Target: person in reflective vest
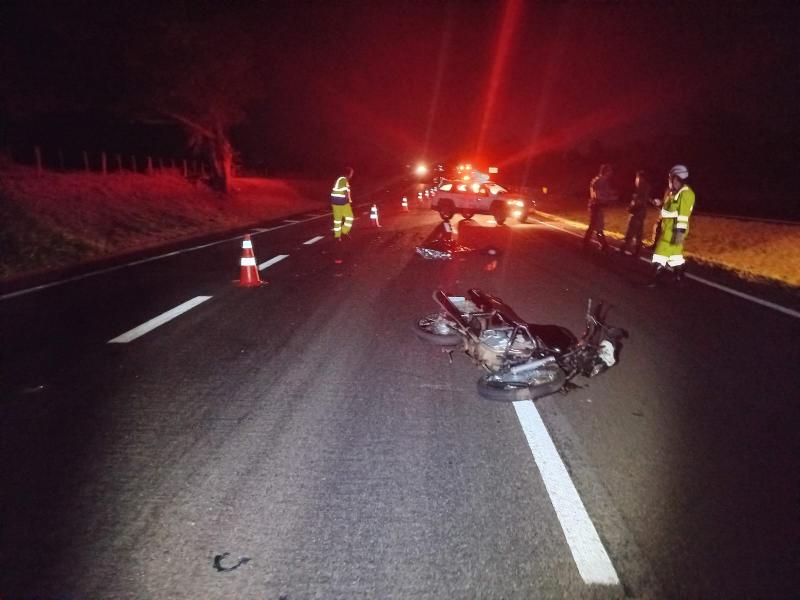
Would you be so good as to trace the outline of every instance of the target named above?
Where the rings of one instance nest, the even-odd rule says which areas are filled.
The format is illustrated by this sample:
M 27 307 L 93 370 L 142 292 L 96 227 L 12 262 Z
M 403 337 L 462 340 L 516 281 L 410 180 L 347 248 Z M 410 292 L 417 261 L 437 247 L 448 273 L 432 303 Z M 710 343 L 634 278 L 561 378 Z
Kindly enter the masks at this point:
M 334 237 L 337 241 L 341 241 L 343 233 L 348 239 L 354 220 L 351 204 L 351 197 L 349 180 L 353 178 L 354 170 L 350 167 L 345 168 L 345 175 L 338 177 L 331 191 L 331 200 L 333 219 L 333 225 Z
M 689 177 L 688 169 L 683 165 L 676 165 L 670 170 L 668 179 L 669 191 L 665 198 L 661 207 L 659 232 L 654 244 L 652 262 L 655 268 L 650 285 L 653 286 L 663 279 L 668 272 L 668 267 L 674 271 L 676 283 L 684 286 L 686 265 L 683 255 L 683 246 L 689 230 L 689 221 L 695 202 L 695 194 L 685 181 Z

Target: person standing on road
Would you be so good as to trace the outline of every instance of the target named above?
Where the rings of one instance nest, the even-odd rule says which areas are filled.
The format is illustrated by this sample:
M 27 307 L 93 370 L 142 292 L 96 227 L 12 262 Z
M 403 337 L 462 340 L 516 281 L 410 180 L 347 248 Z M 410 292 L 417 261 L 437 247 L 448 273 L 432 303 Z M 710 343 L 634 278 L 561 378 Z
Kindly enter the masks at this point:
M 331 200 L 333 219 L 333 225 L 334 237 L 337 241 L 341 241 L 343 233 L 348 240 L 351 228 L 354 220 L 351 203 L 350 180 L 353 176 L 354 172 L 352 166 L 345 168 L 345 175 L 338 177 L 331 191 Z
M 599 238 L 603 251 L 607 251 L 609 247 L 604 234 L 604 208 L 609 204 L 617 199 L 617 195 L 612 189 L 610 185 L 610 178 L 613 173 L 612 167 L 608 163 L 601 166 L 599 174 L 590 182 L 590 197 L 588 205 L 589 211 L 589 225 L 583 241 L 583 246 L 584 250 L 589 250 L 594 234 Z
M 630 216 L 624 241 L 619 252 L 624 254 L 632 244 L 631 252 L 634 257 L 638 257 L 642 247 L 642 239 L 647 209 L 648 205 L 652 203 L 650 196 L 651 192 L 651 187 L 645 176 L 645 172 L 640 170 L 636 173 L 635 184 L 635 188 L 628 209 Z
M 674 165 L 668 175 L 669 191 L 661 208 L 659 232 L 654 244 L 652 263 L 655 267 L 652 278 L 649 284 L 652 287 L 658 284 L 668 272 L 668 267 L 674 271 L 676 283 L 680 286 L 685 285 L 685 260 L 683 256 L 683 247 L 689 228 L 689 221 L 695 202 L 695 193 L 686 183 L 689 173 L 687 168 L 683 165 Z

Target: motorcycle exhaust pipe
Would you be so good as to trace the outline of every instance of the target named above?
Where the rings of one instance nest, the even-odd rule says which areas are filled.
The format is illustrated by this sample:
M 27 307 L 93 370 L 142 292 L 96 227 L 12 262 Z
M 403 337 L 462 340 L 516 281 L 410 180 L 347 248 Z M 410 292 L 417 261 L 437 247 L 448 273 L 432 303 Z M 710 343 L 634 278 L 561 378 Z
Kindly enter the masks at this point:
M 527 362 L 510 368 L 509 372 L 516 376 L 522 376 L 531 371 L 557 363 L 556 362 L 555 357 L 549 356 L 544 358 L 530 362 Z

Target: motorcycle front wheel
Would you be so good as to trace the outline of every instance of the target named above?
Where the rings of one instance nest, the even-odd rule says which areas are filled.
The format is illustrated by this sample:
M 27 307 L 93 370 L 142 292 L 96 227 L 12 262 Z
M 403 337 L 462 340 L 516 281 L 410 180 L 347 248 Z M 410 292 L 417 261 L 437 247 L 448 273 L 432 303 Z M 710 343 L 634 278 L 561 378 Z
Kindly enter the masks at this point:
M 418 337 L 432 344 L 442 346 L 456 346 L 461 344 L 462 338 L 449 319 L 440 313 L 432 313 L 414 321 L 412 328 Z
M 490 400 L 510 402 L 520 400 L 532 400 L 552 394 L 562 389 L 566 381 L 566 376 L 562 369 L 554 365 L 549 371 L 549 376 L 542 380 L 529 382 L 504 380 L 501 374 L 493 373 L 488 373 L 479 378 L 477 382 L 478 395 Z

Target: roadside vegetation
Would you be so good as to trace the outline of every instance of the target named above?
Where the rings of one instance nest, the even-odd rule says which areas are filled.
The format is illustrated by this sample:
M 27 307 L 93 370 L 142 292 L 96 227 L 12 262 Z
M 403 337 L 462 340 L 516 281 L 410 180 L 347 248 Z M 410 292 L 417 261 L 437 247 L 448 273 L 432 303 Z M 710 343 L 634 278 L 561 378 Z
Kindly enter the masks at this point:
M 201 182 L 193 183 L 176 174 L 147 175 L 127 172 L 104 175 L 79 172 L 63 173 L 44 171 L 39 176 L 33 168 L 11 164 L 0 169 L 0 278 L 6 279 L 32 272 L 66 266 L 191 238 L 250 226 L 263 221 L 303 211 L 327 208 L 327 182 L 249 178 L 235 178 L 229 195 L 220 194 Z M 694 261 L 725 269 L 744 279 L 800 288 L 800 226 L 716 218 L 699 215 L 693 216 L 685 253 Z M 586 228 L 586 209 L 582 200 L 550 198 L 539 200 L 539 212 L 582 228 Z M 606 233 L 620 241 L 627 227 L 628 215 L 623 204 L 606 210 Z M 645 232 L 648 243 L 659 212 L 651 208 L 646 223 Z
M 69 265 L 160 245 L 165 243 L 242 227 L 305 210 L 324 208 L 328 206 L 326 185 L 309 181 L 244 178 L 234 179 L 228 195 L 219 194 L 203 183 L 193 183 L 176 174 L 149 175 L 130 173 L 100 174 L 43 172 L 38 177 L 34 168 L 11 165 L 0 170 L 0 277 L 7 278 L 34 271 Z
M 685 245 L 685 255 L 697 262 L 725 269 L 744 279 L 764 283 L 778 283 L 786 286 L 800 287 L 800 225 L 788 225 L 720 218 L 696 214 L 691 219 L 690 232 Z M 539 202 L 540 213 L 560 219 L 585 229 L 588 223 L 588 217 L 585 201 L 570 199 L 548 199 Z M 619 204 L 606 209 L 605 228 L 606 234 L 618 240 L 623 239 L 628 223 L 626 205 Z M 660 213 L 653 207 L 648 212 L 645 228 L 646 243 L 652 243 L 652 231 Z

